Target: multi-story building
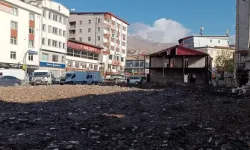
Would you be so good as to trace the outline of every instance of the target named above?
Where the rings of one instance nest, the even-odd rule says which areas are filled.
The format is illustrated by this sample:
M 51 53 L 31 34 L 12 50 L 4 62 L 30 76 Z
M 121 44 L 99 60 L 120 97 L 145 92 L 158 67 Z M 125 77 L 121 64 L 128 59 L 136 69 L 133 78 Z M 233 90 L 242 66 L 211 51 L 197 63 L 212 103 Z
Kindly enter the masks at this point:
M 206 35 L 200 36 L 196 36 L 192 35 L 194 36 L 190 36 L 180 39 L 179 41 L 182 45 L 183 46 L 188 48 L 195 49 L 199 47 L 209 47 L 220 46 L 229 47 L 229 37 L 228 35 L 222 36 L 204 36 Z
M 66 58 L 66 62 L 67 66 L 66 67 L 66 71 L 99 71 L 99 56 L 101 53 L 102 48 L 97 46 L 86 43 L 73 40 L 68 40 L 68 45 Z
M 41 27 L 42 26 L 41 42 L 42 44 L 41 46 L 39 68 L 42 69 L 50 70 L 56 75 L 54 76 L 59 76 L 63 74 L 65 71 L 66 56 L 67 46 L 67 26 L 69 14 L 69 10 L 65 7 L 59 3 L 49 0 L 42 0 L 40 4 L 41 4 L 43 11 Z
M 149 72 L 149 68 L 148 70 L 149 64 L 149 58 L 145 56 L 131 55 L 132 56 L 127 56 L 126 60 L 125 71 L 126 75 L 147 75 Z
M 129 24 L 125 21 L 121 19 L 113 14 L 108 12 L 83 12 L 75 13 L 75 12 L 70 14 L 69 23 L 69 39 L 78 40 L 76 41 L 84 42 L 98 46 L 104 48 L 100 54 L 99 59 L 101 66 L 100 70 L 104 72 L 106 76 L 107 75 L 115 74 L 119 73 L 124 72 L 124 68 L 126 59 L 127 47 L 127 33 L 128 33 L 127 29 Z
M 28 70 L 38 68 L 39 64 L 39 56 L 31 54 L 26 55 L 29 50 L 35 51 L 37 53 L 39 52 L 41 43 L 40 36 L 41 38 L 41 20 L 42 10 L 37 7 L 27 4 L 19 0 L 0 0 L 0 19 L 1 17 L 0 30 L 1 51 L 0 60 L 0 68 L 15 68 L 21 67 L 25 61 L 28 66 Z

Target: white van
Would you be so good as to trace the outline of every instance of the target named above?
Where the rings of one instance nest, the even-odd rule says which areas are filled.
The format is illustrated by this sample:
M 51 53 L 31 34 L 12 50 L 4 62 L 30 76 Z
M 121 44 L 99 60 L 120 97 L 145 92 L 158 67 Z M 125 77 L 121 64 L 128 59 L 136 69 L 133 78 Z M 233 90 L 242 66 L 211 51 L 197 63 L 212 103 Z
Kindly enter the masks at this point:
M 100 71 L 90 71 L 88 72 L 87 73 L 87 84 L 97 84 L 103 82 L 103 78 Z
M 63 74 L 60 80 L 60 83 L 61 85 L 66 84 L 86 84 L 87 82 L 87 72 L 76 71 L 74 72 L 67 72 Z
M 32 75 L 32 78 L 30 82 L 31 85 L 51 85 L 53 81 L 54 76 L 51 71 L 47 70 L 35 70 Z
M 12 76 L 17 78 L 23 81 L 25 80 L 25 71 L 21 69 L 1 69 L 0 72 L 0 76 Z

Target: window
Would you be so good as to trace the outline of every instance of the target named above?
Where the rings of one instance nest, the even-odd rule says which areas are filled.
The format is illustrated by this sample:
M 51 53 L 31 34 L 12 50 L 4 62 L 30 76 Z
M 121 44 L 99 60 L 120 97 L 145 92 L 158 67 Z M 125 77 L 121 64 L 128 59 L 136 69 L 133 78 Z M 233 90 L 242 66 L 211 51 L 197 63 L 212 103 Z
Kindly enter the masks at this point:
M 94 70 L 98 70 L 98 65 L 94 65 Z
M 17 37 L 11 37 L 11 44 L 17 45 Z
M 48 26 L 48 32 L 51 33 L 51 26 Z
M 46 18 L 46 10 L 43 10 L 43 17 Z
M 184 62 L 184 67 L 187 68 L 188 68 L 188 59 L 185 59 Z
M 80 67 L 80 63 L 79 62 L 75 62 L 75 67 L 78 68 Z
M 16 52 L 12 51 L 10 53 L 10 58 L 12 59 L 16 59 Z
M 126 31 L 126 27 L 123 26 L 123 30 Z
M 29 48 L 34 48 L 34 41 L 33 40 L 29 40 Z
M 53 15 L 53 20 L 56 21 L 58 20 L 58 15 L 54 14 Z
M 63 31 L 63 35 L 65 38 L 66 34 L 66 31 Z
M 33 61 L 33 54 L 29 54 L 28 57 L 28 59 L 29 61 Z
M 79 29 L 79 32 L 82 33 L 82 29 Z
M 42 45 L 45 45 L 45 38 L 42 38 Z
M 29 34 L 34 34 L 34 27 L 29 27 Z
M 57 34 L 56 35 L 58 34 L 58 29 L 55 27 L 53 27 L 53 34 Z
M 18 29 L 18 23 L 14 21 L 11 21 L 11 29 L 16 30 Z
M 82 25 L 82 21 L 80 21 L 80 25 Z
M 59 35 L 62 36 L 62 29 L 59 29 Z
M 33 21 L 35 20 L 35 15 L 31 13 L 29 15 L 29 19 Z
M 93 64 L 89 64 L 89 69 L 93 69 Z
M 62 23 L 62 17 L 60 15 L 59 20 L 59 22 Z
M 52 41 L 52 45 L 53 47 L 57 47 L 57 41 L 53 40 Z
M 66 18 L 63 18 L 63 24 L 66 25 Z
M 210 39 L 210 43 L 212 43 L 212 39 Z
M 99 37 L 98 35 L 97 40 L 100 41 L 100 36 Z
M 18 14 L 18 9 L 14 7 L 12 9 L 12 14 L 17 16 Z
M 51 46 L 51 39 L 48 39 L 48 46 Z
M 46 31 L 46 26 L 47 25 L 43 24 L 42 29 L 44 31 Z
M 109 59 L 112 60 L 112 55 L 109 55 Z
M 63 49 L 66 49 L 66 45 L 67 44 L 63 43 Z
M 52 15 L 51 11 L 50 13 L 49 11 L 49 19 L 51 19 Z
M 60 49 L 62 45 L 60 41 L 58 46 Z
M 91 32 L 91 28 L 88 28 L 88 32 Z
M 100 32 L 100 27 L 98 27 L 98 32 Z
M 123 49 L 122 48 L 122 53 L 125 54 L 125 50 Z
M 42 60 L 47 61 L 49 60 L 49 54 L 47 53 L 42 53 Z
M 81 38 L 80 36 L 79 41 L 82 42 L 82 37 Z
M 61 62 L 64 63 L 64 56 L 61 56 Z
M 88 41 L 91 41 L 91 37 L 88 37 Z
M 100 23 L 100 20 L 99 17 L 97 22 Z
M 58 62 L 58 55 L 53 54 L 52 57 L 52 61 L 54 62 Z
M 88 23 L 91 24 L 91 20 L 88 20 Z
M 220 43 L 220 40 L 218 40 L 218 43 Z
M 121 58 L 121 62 L 124 62 L 124 58 L 122 56 Z

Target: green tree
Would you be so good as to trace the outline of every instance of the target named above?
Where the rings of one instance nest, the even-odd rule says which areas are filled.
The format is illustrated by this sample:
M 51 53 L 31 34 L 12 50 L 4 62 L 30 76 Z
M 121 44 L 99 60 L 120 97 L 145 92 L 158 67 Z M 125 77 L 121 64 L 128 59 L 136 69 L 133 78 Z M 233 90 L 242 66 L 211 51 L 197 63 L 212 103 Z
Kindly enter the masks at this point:
M 225 72 L 229 73 L 233 73 L 234 71 L 234 62 L 233 53 L 229 51 L 225 50 L 221 50 L 223 51 L 220 51 L 215 60 L 215 66 L 218 73 L 220 72 L 221 73 L 225 73 Z

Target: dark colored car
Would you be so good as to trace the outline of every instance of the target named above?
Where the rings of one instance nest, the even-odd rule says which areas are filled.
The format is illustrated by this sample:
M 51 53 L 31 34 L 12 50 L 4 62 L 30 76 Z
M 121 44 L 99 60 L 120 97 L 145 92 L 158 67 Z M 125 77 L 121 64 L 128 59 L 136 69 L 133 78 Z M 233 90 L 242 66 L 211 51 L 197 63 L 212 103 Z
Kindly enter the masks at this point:
M 15 77 L 11 76 L 4 76 L 0 77 L 0 86 L 16 86 L 21 85 L 21 80 Z

